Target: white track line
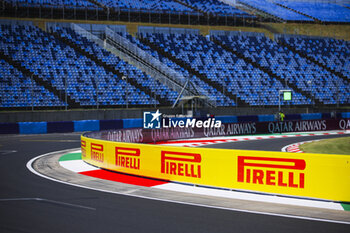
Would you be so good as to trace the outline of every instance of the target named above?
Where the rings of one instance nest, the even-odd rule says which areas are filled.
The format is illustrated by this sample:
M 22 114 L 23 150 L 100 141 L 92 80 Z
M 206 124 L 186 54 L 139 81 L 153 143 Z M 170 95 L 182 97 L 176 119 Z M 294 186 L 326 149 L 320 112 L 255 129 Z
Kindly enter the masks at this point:
M 241 191 L 232 191 L 228 190 L 211 188 L 207 187 L 199 187 L 182 184 L 178 183 L 174 183 L 170 182 L 170 183 L 160 185 L 152 186 L 152 188 L 160 189 L 164 190 L 182 192 L 203 195 L 236 199 L 252 201 L 260 201 L 265 202 L 292 205 L 309 207 L 330 209 L 335 210 L 344 210 L 340 203 L 338 203 L 327 201 L 323 201 L 304 199 L 289 197 L 284 197 L 272 195 L 266 195 L 262 194 L 245 192 Z M 89 165 L 82 160 L 70 160 L 68 161 L 61 161 L 60 164 L 63 167 L 76 173 L 89 171 L 96 170 L 100 170 L 99 168 Z
M 72 207 L 85 209 L 92 210 L 96 210 L 96 208 L 90 207 L 74 204 L 69 203 L 65 202 L 57 201 L 48 199 L 40 198 L 7 198 L 5 199 L 0 199 L 0 202 L 4 202 L 19 201 L 38 201 L 45 202 L 58 205 L 62 205 Z
M 167 183 L 169 184 L 164 184 L 151 187 L 164 190 L 176 191 L 195 194 L 204 195 L 244 200 L 253 201 L 258 201 L 270 203 L 292 205 L 308 207 L 323 208 L 335 210 L 340 210 L 344 211 L 341 204 L 332 202 L 313 200 L 301 199 L 290 197 L 285 197 L 270 195 L 265 195 L 253 193 L 234 191 L 216 189 L 212 188 L 198 187 L 186 185 L 183 185 L 175 183 Z
M 163 198 L 162 199 L 158 198 L 148 197 L 137 195 L 127 193 L 123 193 L 115 191 L 104 190 L 70 183 L 46 176 L 36 171 L 32 166 L 33 162 L 39 158 L 53 154 L 58 152 L 52 152 L 45 154 L 41 155 L 34 158 L 29 161 L 26 166 L 31 172 L 41 177 L 57 182 L 68 185 L 91 190 L 98 191 L 115 194 L 126 196 L 152 200 L 167 202 L 171 203 L 189 205 L 198 207 L 211 208 L 225 210 L 247 213 L 262 215 L 281 217 L 296 219 L 323 222 L 341 224 L 350 225 L 350 222 L 333 220 L 308 217 L 294 215 L 280 214 L 271 213 L 259 211 L 244 210 L 240 209 L 232 208 L 220 207 L 208 205 L 204 205 L 196 203 L 176 201 Z M 68 151 L 67 150 L 60 152 L 64 153 Z

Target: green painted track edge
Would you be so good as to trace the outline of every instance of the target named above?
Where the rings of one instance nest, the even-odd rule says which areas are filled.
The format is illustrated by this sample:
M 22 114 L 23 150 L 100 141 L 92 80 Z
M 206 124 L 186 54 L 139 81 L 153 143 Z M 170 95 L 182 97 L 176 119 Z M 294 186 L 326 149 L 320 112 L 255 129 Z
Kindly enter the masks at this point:
M 66 161 L 76 160 L 80 160 L 81 158 L 81 153 L 79 152 L 77 153 L 72 153 L 64 154 L 64 155 L 60 157 L 59 162 Z

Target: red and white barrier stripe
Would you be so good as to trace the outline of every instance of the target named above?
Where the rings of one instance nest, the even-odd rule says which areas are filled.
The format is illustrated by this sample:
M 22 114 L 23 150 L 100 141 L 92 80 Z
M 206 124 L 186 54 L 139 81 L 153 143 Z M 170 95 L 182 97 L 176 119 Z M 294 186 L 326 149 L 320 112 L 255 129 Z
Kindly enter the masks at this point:
M 350 131 L 329 131 L 325 132 L 313 132 L 293 134 L 289 133 L 281 134 L 266 135 L 254 136 L 232 136 L 222 137 L 204 138 L 188 139 L 172 140 L 164 142 L 158 142 L 157 144 L 161 145 L 178 146 L 191 147 L 195 147 L 213 144 L 222 143 L 223 143 L 252 140 L 270 139 L 281 138 L 297 137 L 312 136 L 331 135 L 344 134 L 349 134 L 350 132 Z M 287 152 L 291 152 L 293 151 L 289 151 Z
M 340 203 L 322 201 L 279 196 L 254 193 L 231 190 L 216 189 L 212 188 L 187 185 L 165 181 L 158 180 L 129 175 L 116 172 L 109 171 L 95 167 L 85 163 L 83 160 L 73 157 L 72 159 L 68 159 L 59 162 L 61 166 L 69 170 L 83 175 L 101 179 L 134 185 L 164 190 L 203 195 L 244 200 L 255 201 L 261 201 L 265 202 L 309 207 L 323 208 L 335 210 L 344 210 Z
M 256 193 L 249 193 L 231 190 L 222 190 L 203 187 L 192 186 L 169 182 L 128 175 L 109 171 L 97 168 L 87 164 L 80 159 L 71 159 L 73 160 L 60 161 L 60 165 L 65 168 L 74 172 L 84 175 L 102 179 L 158 189 L 175 191 L 220 197 L 246 200 L 261 201 L 274 203 L 322 208 L 337 210 L 345 210 L 340 203 L 329 202 L 314 200 L 303 199 L 288 197 L 283 197 L 271 195 L 263 195 Z M 212 144 L 242 141 L 294 137 L 327 135 L 346 134 L 350 134 L 350 131 L 333 131 L 331 132 L 317 132 L 293 134 L 279 134 L 271 135 L 249 136 L 232 136 L 226 137 L 206 138 L 179 140 L 175 140 L 166 142 L 158 143 L 162 145 L 181 146 L 193 147 Z M 307 141 L 289 145 L 283 148 L 282 151 L 289 152 L 304 153 L 299 149 L 299 145 L 311 141 Z
M 286 146 L 281 149 L 282 152 L 286 152 L 299 153 L 303 153 L 305 152 L 300 149 L 300 145 L 302 145 L 302 144 L 316 141 L 320 141 L 318 140 L 311 140 L 309 141 L 305 141 L 292 144 Z

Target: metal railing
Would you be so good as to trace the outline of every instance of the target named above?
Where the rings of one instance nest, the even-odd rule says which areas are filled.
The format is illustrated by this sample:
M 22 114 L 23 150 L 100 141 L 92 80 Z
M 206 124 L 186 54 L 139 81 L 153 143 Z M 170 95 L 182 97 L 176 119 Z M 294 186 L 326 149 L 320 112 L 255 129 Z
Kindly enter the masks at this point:
M 202 88 L 196 85 L 190 80 L 166 65 L 122 36 L 107 27 L 105 28 L 106 39 L 103 40 L 77 25 L 72 23 L 71 27 L 75 32 L 93 42 L 104 48 L 108 51 L 140 69 L 144 72 L 170 88 L 179 93 L 179 95 L 173 106 L 174 107 L 177 103 L 182 95 L 185 96 L 209 96 L 209 94 Z M 208 98 L 208 105 L 216 108 L 216 100 L 212 98 Z
M 57 19 L 76 20 L 98 20 L 134 22 L 157 23 L 175 24 L 202 25 L 220 25 L 235 26 L 249 23 L 256 20 L 254 17 L 247 14 L 242 15 L 238 14 L 219 14 L 211 15 L 196 11 L 181 11 L 159 10 L 148 10 L 123 8 L 94 6 L 92 7 L 77 7 L 61 5 L 59 6 L 44 5 L 12 4 L 2 1 L 0 4 L 0 16 L 4 17 L 27 18 Z
M 215 30 L 210 30 L 210 36 L 252 36 L 259 37 L 263 37 L 266 35 L 263 33 L 255 32 L 237 31 L 233 31 Z
M 99 45 L 103 47 L 105 42 L 98 37 L 89 32 L 76 24 L 72 23 L 71 24 L 71 29 L 75 31 L 78 34 L 88 39 L 89 40 L 94 42 Z
M 148 53 L 137 46 L 124 37 L 115 32 L 108 28 L 105 29 L 106 34 L 107 42 L 112 42 L 114 46 L 118 46 L 118 48 L 122 51 L 122 55 L 125 60 L 129 61 L 134 60 L 134 64 L 146 72 L 149 72 L 150 68 L 154 74 L 158 73 L 156 79 L 162 83 L 165 84 L 175 91 L 179 92 L 186 82 L 186 78 L 164 64 L 152 56 Z
M 106 32 L 107 44 L 111 43 L 117 47 L 118 51 L 116 51 L 121 58 L 128 61 L 132 64 L 160 82 L 167 86 L 173 90 L 179 93 L 179 95 L 173 106 L 175 106 L 179 99 L 181 95 L 186 96 L 196 96 L 200 95 L 209 96 L 209 94 L 202 88 L 196 85 L 190 80 L 178 72 L 169 67 L 154 57 L 149 53 L 143 50 L 133 43 L 124 37 L 106 27 Z M 216 107 L 216 100 L 211 98 L 209 101 L 209 105 Z

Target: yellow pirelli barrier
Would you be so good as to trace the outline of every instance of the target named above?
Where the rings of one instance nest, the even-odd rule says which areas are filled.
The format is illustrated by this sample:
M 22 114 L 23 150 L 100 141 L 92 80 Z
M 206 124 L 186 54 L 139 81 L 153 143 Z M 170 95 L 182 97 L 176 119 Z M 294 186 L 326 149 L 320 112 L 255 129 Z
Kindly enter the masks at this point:
M 107 141 L 89 138 L 82 136 L 82 159 L 90 164 L 103 168 L 119 172 L 148 177 L 194 184 L 232 189 L 254 191 L 268 193 L 346 202 L 350 202 L 350 156 L 317 154 L 302 154 L 275 152 L 217 149 L 176 147 Z

